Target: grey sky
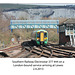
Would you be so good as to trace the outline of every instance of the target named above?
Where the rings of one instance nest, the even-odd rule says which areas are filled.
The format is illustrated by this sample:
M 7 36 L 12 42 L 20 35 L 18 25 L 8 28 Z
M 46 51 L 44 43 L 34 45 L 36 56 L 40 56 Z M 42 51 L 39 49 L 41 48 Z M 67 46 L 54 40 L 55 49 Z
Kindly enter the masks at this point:
M 33 4 L 31 3 L 28 5 L 51 5 L 56 6 L 60 5 L 58 6 L 70 5 L 75 5 L 75 3 L 36 3 L 38 4 L 34 3 Z

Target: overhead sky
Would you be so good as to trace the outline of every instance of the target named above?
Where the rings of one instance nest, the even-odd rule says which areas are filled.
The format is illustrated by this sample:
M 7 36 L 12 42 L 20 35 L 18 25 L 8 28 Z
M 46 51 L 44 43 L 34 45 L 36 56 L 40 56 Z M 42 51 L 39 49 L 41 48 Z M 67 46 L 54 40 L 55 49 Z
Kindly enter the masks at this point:
M 60 5 L 58 6 L 70 5 L 75 5 L 75 3 L 38 3 L 40 4 L 36 3 L 32 3 L 32 4 L 31 3 L 28 5 L 50 5 L 56 6 Z

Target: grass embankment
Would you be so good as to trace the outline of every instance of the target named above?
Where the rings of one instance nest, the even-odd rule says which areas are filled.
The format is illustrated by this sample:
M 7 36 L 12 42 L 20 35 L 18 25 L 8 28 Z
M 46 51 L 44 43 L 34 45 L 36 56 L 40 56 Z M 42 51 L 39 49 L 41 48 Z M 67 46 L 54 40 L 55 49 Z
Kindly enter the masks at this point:
M 54 43 L 58 43 L 59 41 L 59 33 L 57 33 L 57 29 L 47 29 L 48 33 L 48 41 Z
M 31 32 L 35 31 L 36 30 L 40 30 L 38 29 L 14 29 L 12 34 L 10 31 L 11 30 L 4 32 L 0 32 L 0 41 L 3 42 L 4 40 L 5 45 L 7 45 L 11 43 L 11 38 L 13 37 L 17 40 L 14 42 L 18 42 L 17 41 L 18 36 L 20 36 L 22 41 L 23 40 L 31 39 Z M 59 38 L 59 34 L 57 34 L 57 30 L 55 29 L 44 29 L 48 31 L 48 38 L 50 39 L 47 39 L 51 42 L 57 42 L 58 44 Z

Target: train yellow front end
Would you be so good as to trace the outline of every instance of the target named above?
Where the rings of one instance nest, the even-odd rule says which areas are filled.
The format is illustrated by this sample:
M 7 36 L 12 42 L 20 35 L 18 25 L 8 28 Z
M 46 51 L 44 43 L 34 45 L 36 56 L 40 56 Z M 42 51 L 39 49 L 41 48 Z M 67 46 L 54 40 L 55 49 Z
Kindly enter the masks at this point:
M 48 32 L 45 30 L 38 30 L 33 32 L 34 36 L 33 34 L 32 36 L 36 42 L 38 46 L 39 45 L 47 45 L 48 39 Z

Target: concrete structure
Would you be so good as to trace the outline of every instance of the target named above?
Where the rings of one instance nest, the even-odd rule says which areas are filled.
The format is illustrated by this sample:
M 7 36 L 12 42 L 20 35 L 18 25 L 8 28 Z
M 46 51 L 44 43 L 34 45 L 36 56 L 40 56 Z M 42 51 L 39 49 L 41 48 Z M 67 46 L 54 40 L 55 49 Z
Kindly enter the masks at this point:
M 71 18 L 72 19 L 67 19 L 66 21 L 59 25 L 58 24 L 59 28 L 59 44 L 63 44 L 70 43 L 72 45 L 70 46 L 75 46 L 75 19 Z

